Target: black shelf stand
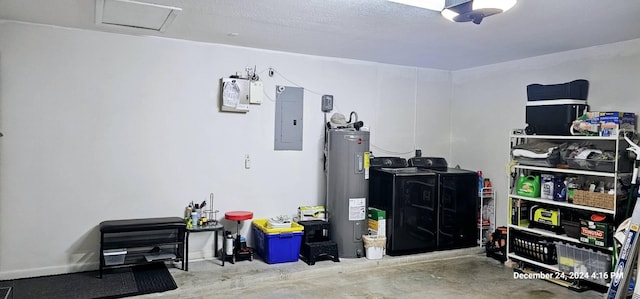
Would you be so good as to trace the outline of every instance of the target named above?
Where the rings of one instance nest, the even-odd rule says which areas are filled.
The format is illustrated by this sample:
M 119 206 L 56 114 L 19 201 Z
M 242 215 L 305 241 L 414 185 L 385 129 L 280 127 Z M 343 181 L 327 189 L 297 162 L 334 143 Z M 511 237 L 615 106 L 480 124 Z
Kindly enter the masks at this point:
M 181 262 L 181 268 L 186 271 L 188 262 L 186 256 L 187 240 L 186 225 L 181 217 L 165 217 L 163 218 L 152 218 L 117 220 L 104 221 L 100 223 L 100 260 L 99 277 L 102 278 L 104 269 L 125 267 L 149 263 L 170 261 Z M 122 249 L 127 251 L 123 262 L 109 265 L 105 263 L 105 250 Z

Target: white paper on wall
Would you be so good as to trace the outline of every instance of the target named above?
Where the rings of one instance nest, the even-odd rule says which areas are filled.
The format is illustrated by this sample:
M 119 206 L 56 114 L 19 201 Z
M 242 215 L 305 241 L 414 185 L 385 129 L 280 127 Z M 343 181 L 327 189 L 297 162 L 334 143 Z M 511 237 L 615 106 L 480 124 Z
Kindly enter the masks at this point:
M 349 201 L 349 221 L 353 221 L 364 220 L 366 219 L 366 198 L 350 198 Z
M 240 100 L 240 89 L 235 80 L 224 82 L 223 89 L 223 105 L 232 108 L 238 108 Z

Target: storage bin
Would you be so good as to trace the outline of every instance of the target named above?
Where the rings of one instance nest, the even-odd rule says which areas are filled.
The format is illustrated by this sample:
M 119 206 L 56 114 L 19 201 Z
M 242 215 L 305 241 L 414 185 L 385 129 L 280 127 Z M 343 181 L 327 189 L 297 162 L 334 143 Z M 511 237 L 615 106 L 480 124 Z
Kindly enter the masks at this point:
M 569 168 L 595 171 L 606 172 L 615 172 L 615 160 L 605 160 L 583 159 L 567 158 L 566 160 Z M 632 169 L 632 159 L 619 159 L 618 168 L 618 172 L 630 172 Z
M 255 219 L 253 223 L 254 246 L 259 256 L 261 256 L 266 263 L 270 264 L 290 262 L 298 261 L 303 232 L 303 227 L 295 222 L 291 223 L 292 228 L 279 228 L 269 229 L 266 227 L 267 219 Z
M 120 265 L 124 264 L 125 256 L 126 258 L 127 250 L 125 249 L 112 249 L 108 250 L 103 250 L 103 254 L 105 263 L 106 266 L 119 265 Z
M 569 82 L 556 84 L 547 84 L 545 85 L 536 83 L 527 85 L 526 89 L 527 91 L 527 97 L 528 101 L 548 100 L 557 99 L 570 99 L 587 100 L 589 85 L 589 81 L 584 79 L 577 79 Z
M 581 159 L 567 158 L 567 163 L 571 169 L 575 169 L 590 170 L 594 171 L 609 172 L 613 172 L 615 167 L 615 161 L 611 160 L 603 160 Z
M 510 247 L 517 255 L 537 261 L 547 264 L 552 265 L 557 263 L 556 254 L 556 247 L 554 243 L 533 235 L 521 232 L 513 231 L 513 236 Z
M 592 192 L 581 190 L 576 189 L 574 192 L 573 202 L 574 204 L 587 206 L 613 210 L 614 206 L 614 195 L 606 193 Z
M 286 233 L 301 232 L 305 229 L 304 228 L 303 226 L 295 222 L 291 222 L 291 223 L 290 227 L 282 228 L 269 228 L 267 224 L 269 220 L 265 219 L 256 219 L 252 222 L 254 227 L 258 228 L 260 230 L 264 233 L 269 234 Z
M 600 283 L 607 283 L 610 279 L 609 275 L 611 272 L 611 256 L 607 254 L 589 249 L 559 242 L 555 242 L 556 244 L 559 270 L 567 273 L 571 273 L 574 277 Z
M 528 135 L 571 135 L 570 128 L 573 122 L 586 111 L 588 107 L 585 100 L 565 99 L 560 100 L 550 100 L 528 101 L 526 105 L 526 120 L 527 126 L 525 130 Z
M 559 151 L 555 151 L 547 158 L 531 158 L 519 156 L 520 157 L 514 157 L 514 159 L 518 164 L 542 167 L 554 167 L 561 163 L 561 159 Z

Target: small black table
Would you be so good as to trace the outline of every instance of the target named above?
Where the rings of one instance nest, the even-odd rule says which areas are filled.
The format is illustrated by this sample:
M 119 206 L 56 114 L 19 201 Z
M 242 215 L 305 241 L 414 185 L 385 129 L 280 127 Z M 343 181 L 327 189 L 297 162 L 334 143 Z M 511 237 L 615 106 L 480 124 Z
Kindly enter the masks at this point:
M 220 223 L 216 223 L 218 224 L 212 225 L 198 226 L 198 227 L 187 229 L 186 255 L 186 260 L 188 261 L 189 241 L 188 241 L 190 233 L 209 232 L 213 231 L 215 233 L 214 238 L 214 257 L 218 257 L 218 233 L 224 230 L 224 226 Z M 185 270 L 188 271 L 188 262 L 185 265 Z
M 186 252 L 187 241 L 185 237 L 186 225 L 181 217 L 165 217 L 163 218 L 151 218 L 102 221 L 99 226 L 100 232 L 100 278 L 102 278 L 103 269 L 131 266 L 158 261 L 182 261 L 182 269 L 186 270 L 187 265 Z M 121 260 L 108 265 L 105 260 L 105 251 L 122 249 Z

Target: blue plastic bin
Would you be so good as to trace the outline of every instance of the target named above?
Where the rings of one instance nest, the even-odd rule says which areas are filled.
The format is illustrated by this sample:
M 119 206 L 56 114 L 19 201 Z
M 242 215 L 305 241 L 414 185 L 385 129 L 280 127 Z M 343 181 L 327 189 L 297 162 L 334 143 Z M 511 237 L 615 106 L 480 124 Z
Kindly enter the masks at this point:
M 265 233 L 260 227 L 262 223 L 254 221 L 253 224 L 254 245 L 256 248 L 258 254 L 263 258 L 266 263 L 270 264 L 290 262 L 296 262 L 299 258 L 300 248 L 303 232 L 283 232 L 271 234 Z

